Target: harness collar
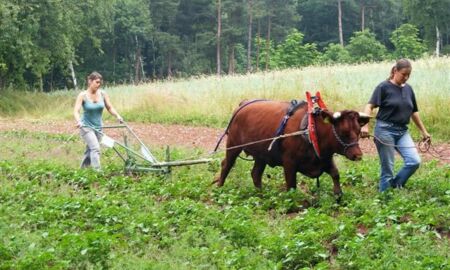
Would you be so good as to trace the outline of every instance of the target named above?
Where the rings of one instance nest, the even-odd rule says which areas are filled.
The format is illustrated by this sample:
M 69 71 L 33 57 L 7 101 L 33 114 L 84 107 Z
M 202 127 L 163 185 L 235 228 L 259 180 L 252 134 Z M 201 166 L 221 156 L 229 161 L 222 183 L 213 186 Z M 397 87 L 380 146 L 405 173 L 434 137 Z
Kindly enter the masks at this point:
M 312 114 L 314 114 L 321 110 L 327 109 L 325 103 L 323 102 L 319 91 L 317 91 L 315 96 L 311 96 L 310 92 L 306 90 L 306 99 L 308 106 L 308 111 L 307 109 L 308 117 L 308 129 L 309 139 L 312 145 L 317 156 L 318 157 L 320 158 L 320 150 L 318 142 L 318 140 L 316 132 L 316 126 L 315 119 Z

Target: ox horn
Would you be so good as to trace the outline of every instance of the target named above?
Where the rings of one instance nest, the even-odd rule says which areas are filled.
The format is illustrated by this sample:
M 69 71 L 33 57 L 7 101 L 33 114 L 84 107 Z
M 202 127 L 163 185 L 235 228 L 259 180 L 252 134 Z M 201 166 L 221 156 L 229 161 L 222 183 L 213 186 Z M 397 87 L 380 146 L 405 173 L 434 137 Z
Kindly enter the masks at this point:
M 362 118 L 371 118 L 371 116 L 365 113 L 361 112 L 359 112 L 359 116 Z
M 336 112 L 333 114 L 333 118 L 336 119 L 340 118 L 341 116 L 341 112 Z

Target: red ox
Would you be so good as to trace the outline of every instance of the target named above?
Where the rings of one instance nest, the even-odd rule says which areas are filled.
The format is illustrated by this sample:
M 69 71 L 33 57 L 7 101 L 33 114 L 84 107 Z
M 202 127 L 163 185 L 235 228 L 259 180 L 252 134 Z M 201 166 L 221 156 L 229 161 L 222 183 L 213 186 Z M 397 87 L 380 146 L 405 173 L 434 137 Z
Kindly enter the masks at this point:
M 339 172 L 333 160 L 333 154 L 337 153 L 343 155 L 351 160 L 361 160 L 362 153 L 358 143 L 361 127 L 369 122 L 369 116 L 350 110 L 345 110 L 334 114 L 326 110 L 321 110 L 313 115 L 319 149 L 320 159 L 317 155 L 307 136 L 299 135 L 280 139 L 278 147 L 270 151 L 267 149 L 272 141 L 264 139 L 273 137 L 289 107 L 289 102 L 265 101 L 260 101 L 249 104 L 245 104 L 236 110 L 227 130 L 227 149 L 225 158 L 221 164 L 221 172 L 216 181 L 219 186 L 223 186 L 226 178 L 239 154 L 243 151 L 254 158 L 254 164 L 251 174 L 255 187 L 261 188 L 261 178 L 266 166 L 283 166 L 287 189 L 296 189 L 296 173 L 299 172 L 311 178 L 317 178 L 325 172 L 332 177 L 334 185 L 333 192 L 339 199 L 342 194 L 339 179 Z M 299 131 L 301 123 L 307 113 L 307 107 L 306 102 L 297 109 L 286 124 L 284 134 L 288 134 Z M 263 141 L 258 143 L 251 142 Z

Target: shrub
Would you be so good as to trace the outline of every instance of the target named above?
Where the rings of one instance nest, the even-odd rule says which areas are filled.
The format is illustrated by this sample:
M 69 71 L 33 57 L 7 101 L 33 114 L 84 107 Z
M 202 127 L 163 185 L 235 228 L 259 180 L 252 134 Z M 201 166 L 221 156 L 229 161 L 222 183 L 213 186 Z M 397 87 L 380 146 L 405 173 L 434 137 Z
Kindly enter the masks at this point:
M 350 54 L 347 49 L 339 44 L 331 43 L 326 47 L 324 52 L 320 59 L 320 62 L 328 64 L 337 63 L 349 63 L 351 62 L 351 58 Z
M 274 57 L 274 60 L 277 68 L 299 67 L 313 65 L 319 55 L 316 44 L 312 43 L 302 44 L 303 42 L 304 34 L 295 29 L 291 31 L 291 32 L 283 43 L 277 46 Z
M 346 48 L 349 52 L 354 62 L 370 62 L 379 61 L 383 60 L 386 54 L 387 50 L 385 46 L 376 40 L 375 34 L 367 30 L 362 31 L 354 32 L 354 36 L 350 40 L 350 44 Z
M 421 39 L 418 38 L 418 34 L 419 30 L 415 26 L 411 24 L 403 24 L 393 32 L 389 40 L 394 44 L 395 48 L 394 55 L 397 59 L 401 58 L 405 58 L 416 59 L 422 56 L 422 54 L 426 52 L 426 47 L 423 43 Z

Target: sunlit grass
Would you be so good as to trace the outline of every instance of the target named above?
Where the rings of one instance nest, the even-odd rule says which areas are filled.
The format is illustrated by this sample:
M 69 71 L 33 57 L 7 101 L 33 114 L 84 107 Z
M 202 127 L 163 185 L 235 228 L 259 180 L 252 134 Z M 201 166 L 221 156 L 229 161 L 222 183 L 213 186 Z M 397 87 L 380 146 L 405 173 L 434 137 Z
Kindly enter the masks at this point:
M 246 75 L 238 75 L 221 77 L 209 76 L 178 80 L 162 81 L 136 86 L 128 85 L 105 87 L 117 109 L 130 121 L 191 124 L 221 127 L 225 126 L 233 111 L 243 99 L 269 99 L 280 100 L 303 99 L 305 91 L 321 91 L 324 100 L 330 109 L 335 110 L 349 109 L 362 110 L 376 85 L 388 77 L 393 62 L 356 65 L 343 65 L 312 67 Z M 409 82 L 414 88 L 419 105 L 419 109 L 426 126 L 435 137 L 444 140 L 450 140 L 446 127 L 450 122 L 450 93 L 449 89 L 450 77 L 448 70 L 450 66 L 450 58 L 444 57 L 418 60 L 413 62 L 413 72 Z M 70 119 L 72 115 L 72 107 L 77 93 L 73 91 L 58 91 L 48 94 L 18 93 L 8 92 L 3 94 L 0 103 L 0 116 L 8 117 L 59 119 Z

